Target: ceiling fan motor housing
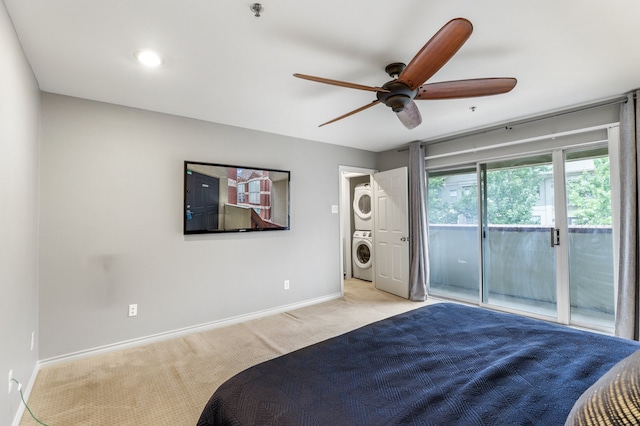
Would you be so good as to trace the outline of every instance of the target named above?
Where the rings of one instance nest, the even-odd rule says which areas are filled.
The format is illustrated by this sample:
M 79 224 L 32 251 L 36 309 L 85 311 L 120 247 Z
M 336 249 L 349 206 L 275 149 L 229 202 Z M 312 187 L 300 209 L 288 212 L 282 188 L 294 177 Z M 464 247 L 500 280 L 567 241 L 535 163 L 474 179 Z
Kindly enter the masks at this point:
M 396 80 L 392 80 L 392 81 L 385 83 L 382 87 L 390 92 L 377 92 L 376 95 L 379 101 L 380 101 L 389 107 L 395 112 L 401 112 L 408 103 L 415 98 L 418 92 L 418 89 L 412 91 L 407 85 Z

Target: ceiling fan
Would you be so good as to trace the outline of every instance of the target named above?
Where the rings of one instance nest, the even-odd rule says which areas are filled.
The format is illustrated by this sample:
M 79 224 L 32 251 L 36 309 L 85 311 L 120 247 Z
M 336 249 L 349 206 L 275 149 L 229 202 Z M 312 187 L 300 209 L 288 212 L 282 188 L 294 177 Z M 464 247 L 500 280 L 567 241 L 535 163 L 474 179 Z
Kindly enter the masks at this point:
M 430 39 L 407 65 L 403 63 L 391 63 L 384 69 L 393 79 L 380 87 L 368 86 L 297 73 L 292 75 L 299 78 L 344 87 L 375 92 L 377 99 L 366 105 L 324 123 L 320 127 L 353 115 L 381 103 L 385 104 L 393 110 L 406 128 L 413 129 L 422 122 L 421 113 L 413 100 L 431 100 L 476 97 L 507 93 L 514 88 L 517 82 L 516 78 L 482 78 L 430 83 L 424 83 L 430 78 L 457 52 L 470 36 L 473 30 L 471 22 L 463 18 L 457 18 L 448 22 Z

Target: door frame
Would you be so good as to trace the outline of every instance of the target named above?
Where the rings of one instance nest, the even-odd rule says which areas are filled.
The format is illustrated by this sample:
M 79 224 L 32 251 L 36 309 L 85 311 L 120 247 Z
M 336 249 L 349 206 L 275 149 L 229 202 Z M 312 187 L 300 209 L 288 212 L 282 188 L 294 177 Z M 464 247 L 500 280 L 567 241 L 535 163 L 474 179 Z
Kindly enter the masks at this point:
M 340 269 L 341 295 L 344 296 L 344 283 L 345 277 L 352 278 L 352 254 L 351 239 L 354 230 L 351 227 L 352 201 L 350 195 L 350 178 L 371 175 L 379 170 L 353 166 L 343 165 L 339 165 L 338 169 L 339 193 L 339 241 L 338 241 L 340 257 Z

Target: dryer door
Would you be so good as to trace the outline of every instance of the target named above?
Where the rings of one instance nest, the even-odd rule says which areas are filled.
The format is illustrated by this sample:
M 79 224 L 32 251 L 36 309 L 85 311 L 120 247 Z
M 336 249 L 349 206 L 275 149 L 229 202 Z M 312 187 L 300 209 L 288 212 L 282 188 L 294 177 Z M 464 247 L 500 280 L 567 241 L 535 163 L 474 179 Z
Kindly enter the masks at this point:
M 372 246 L 370 242 L 366 240 L 359 240 L 354 244 L 353 251 L 353 258 L 354 262 L 359 268 L 364 269 L 370 268 L 372 265 L 372 255 L 371 257 Z
M 371 218 L 371 191 L 365 190 L 361 190 L 354 193 L 353 209 L 355 214 L 360 218 L 365 220 Z

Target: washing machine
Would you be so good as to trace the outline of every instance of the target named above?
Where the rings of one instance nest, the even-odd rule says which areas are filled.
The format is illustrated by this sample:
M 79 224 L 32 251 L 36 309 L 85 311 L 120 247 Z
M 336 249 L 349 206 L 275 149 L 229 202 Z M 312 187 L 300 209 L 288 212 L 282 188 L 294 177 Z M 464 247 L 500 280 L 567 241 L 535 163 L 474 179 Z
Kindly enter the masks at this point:
M 372 281 L 373 277 L 373 269 L 372 265 L 373 261 L 372 244 L 372 231 L 354 231 L 352 247 L 353 278 L 356 278 L 368 281 Z
M 368 231 L 372 231 L 372 218 L 371 214 L 372 192 L 370 184 L 366 183 L 358 184 L 354 189 L 353 209 L 354 215 L 354 224 L 356 230 Z

